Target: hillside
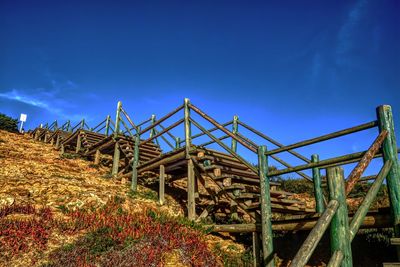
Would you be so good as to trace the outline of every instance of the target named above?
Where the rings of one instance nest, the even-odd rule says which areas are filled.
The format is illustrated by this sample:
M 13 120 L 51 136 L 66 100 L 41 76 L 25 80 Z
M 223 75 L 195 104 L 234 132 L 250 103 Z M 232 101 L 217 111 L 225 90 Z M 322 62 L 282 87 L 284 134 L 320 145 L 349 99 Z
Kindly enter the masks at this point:
M 243 264 L 242 258 L 246 256 L 243 246 L 236 244 L 232 240 L 205 234 L 206 230 L 199 225 L 189 222 L 183 218 L 183 212 L 180 205 L 167 196 L 167 205 L 159 206 L 156 201 L 157 193 L 141 186 L 138 193 L 134 195 L 130 193 L 129 186 L 125 181 L 111 179 L 107 169 L 96 166 L 71 154 L 61 156 L 51 145 L 34 141 L 27 135 L 21 135 L 0 131 L 0 266 L 7 266 L 220 266 L 230 260 L 239 266 Z

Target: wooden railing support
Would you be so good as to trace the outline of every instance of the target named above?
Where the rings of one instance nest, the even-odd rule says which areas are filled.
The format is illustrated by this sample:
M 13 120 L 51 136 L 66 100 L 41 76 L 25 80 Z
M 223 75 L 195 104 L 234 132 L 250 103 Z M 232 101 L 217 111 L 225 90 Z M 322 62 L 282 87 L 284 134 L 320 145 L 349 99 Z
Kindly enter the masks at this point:
M 188 159 L 188 166 L 187 164 L 188 170 L 188 180 L 187 184 L 188 190 L 187 188 L 188 196 L 187 206 L 188 212 L 188 219 L 190 220 L 194 220 L 196 219 L 195 202 L 195 182 L 196 184 L 195 178 L 194 165 L 192 159 Z
M 154 125 L 156 121 L 156 117 L 153 113 L 151 116 L 151 125 Z M 149 137 L 151 138 L 156 134 L 155 132 L 155 128 L 152 128 L 150 131 Z
M 237 135 L 238 131 L 238 117 L 236 114 L 233 118 L 232 131 L 233 134 L 236 135 Z M 236 139 L 232 139 L 231 146 L 232 151 L 237 152 L 237 141 Z
M 272 225 L 271 221 L 272 217 L 271 207 L 270 190 L 268 171 L 267 157 L 265 154 L 266 150 L 266 146 L 259 146 L 258 149 L 258 160 L 260 183 L 260 190 L 261 194 L 260 198 L 261 206 L 261 214 L 262 236 L 262 240 L 263 262 L 264 266 L 273 267 L 274 265 L 273 237 L 272 232 Z
M 314 188 L 314 193 L 316 205 L 316 212 L 322 214 L 324 210 L 324 198 L 321 185 L 321 180 L 320 169 L 316 167 L 312 169 L 313 180 Z M 313 154 L 311 158 L 311 162 L 317 162 L 319 161 L 319 157 L 317 154 Z
M 389 133 L 383 143 L 383 156 L 384 162 L 391 160 L 392 162 L 392 167 L 387 177 L 387 183 L 392 215 L 393 219 L 394 228 L 396 237 L 400 237 L 400 165 L 398 159 L 397 148 L 397 144 L 395 134 L 393 116 L 391 106 L 387 105 L 382 105 L 377 108 L 377 114 L 380 132 L 385 130 Z
M 190 114 L 190 110 L 189 106 L 190 104 L 190 100 L 187 98 L 185 98 L 184 101 L 184 119 L 185 137 L 185 141 L 186 155 L 186 159 L 189 159 L 190 157 L 191 136 L 191 129 Z
M 159 204 L 162 205 L 164 204 L 165 200 L 165 169 L 164 165 L 160 165 L 159 176 Z
M 181 141 L 179 137 L 176 137 L 175 140 L 175 149 L 179 149 L 180 147 L 180 145 Z
M 105 129 L 105 135 L 107 136 L 109 135 L 110 123 L 110 119 L 111 119 L 110 115 L 107 115 Z
M 344 179 L 344 173 L 342 167 L 333 167 L 327 169 L 327 176 L 328 184 L 329 188 L 330 200 L 334 200 L 338 202 L 339 206 L 335 214 L 332 219 L 330 231 L 331 247 L 332 254 L 336 251 L 341 251 L 343 254 L 343 260 L 341 266 L 344 267 L 352 267 L 352 257 L 351 244 L 349 236 L 349 230 L 348 213 L 346 199 Z
M 122 102 L 120 101 L 118 101 L 116 115 L 115 125 L 114 132 L 114 137 L 118 136 L 118 135 L 120 132 L 120 113 L 122 106 Z
M 115 142 L 115 143 L 113 159 L 112 172 L 112 176 L 116 176 L 118 173 L 119 165 L 120 155 L 120 151 L 118 141 Z
M 139 154 L 140 136 L 140 127 L 137 127 L 137 130 L 135 138 L 134 151 L 134 157 L 132 165 L 132 173 L 131 190 L 134 192 L 138 191 L 137 190 L 138 179 L 138 175 L 137 168 L 139 164 Z

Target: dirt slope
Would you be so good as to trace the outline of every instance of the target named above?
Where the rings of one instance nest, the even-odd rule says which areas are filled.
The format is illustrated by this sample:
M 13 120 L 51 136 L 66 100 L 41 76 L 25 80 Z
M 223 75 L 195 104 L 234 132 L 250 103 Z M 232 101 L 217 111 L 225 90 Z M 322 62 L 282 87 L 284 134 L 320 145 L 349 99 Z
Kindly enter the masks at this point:
M 55 217 L 63 218 L 65 210 L 94 209 L 101 207 L 116 196 L 125 199 L 123 208 L 131 212 L 140 212 L 144 207 L 153 209 L 171 216 L 182 216 L 183 212 L 180 206 L 167 196 L 168 206 L 159 206 L 154 198 L 155 193 L 140 186 L 138 194 L 133 197 L 129 194 L 129 185 L 110 178 L 108 169 L 95 167 L 89 162 L 78 158 L 62 157 L 51 145 L 32 140 L 29 135 L 21 135 L 0 131 L 0 209 L 12 205 L 29 204 L 37 208 L 47 207 L 54 213 Z M 40 266 L 49 254 L 56 249 L 75 240 L 77 236 L 65 236 L 61 234 L 51 234 L 46 250 L 41 252 L 40 255 L 30 251 L 10 258 L 0 258 L 0 265 L 13 266 L 27 266 L 33 263 Z M 218 246 L 218 251 L 225 250 L 230 250 L 234 253 L 243 253 L 243 247 L 231 241 L 208 235 L 206 239 L 211 251 Z M 170 255 L 165 256 L 166 261 L 160 265 L 169 266 L 176 266 L 180 264 L 175 251 Z M 222 258 L 218 261 L 222 264 Z M 220 254 L 215 257 L 222 257 Z

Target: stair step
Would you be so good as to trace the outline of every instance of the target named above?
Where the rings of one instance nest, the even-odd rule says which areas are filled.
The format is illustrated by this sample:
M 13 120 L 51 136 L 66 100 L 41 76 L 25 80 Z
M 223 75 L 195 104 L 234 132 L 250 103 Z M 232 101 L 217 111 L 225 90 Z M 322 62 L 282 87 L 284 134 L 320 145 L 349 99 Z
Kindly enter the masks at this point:
M 400 266 L 400 262 L 393 262 L 389 263 L 383 263 L 383 267 L 399 267 Z
M 391 238 L 390 241 L 391 245 L 399 246 L 400 244 L 400 238 Z

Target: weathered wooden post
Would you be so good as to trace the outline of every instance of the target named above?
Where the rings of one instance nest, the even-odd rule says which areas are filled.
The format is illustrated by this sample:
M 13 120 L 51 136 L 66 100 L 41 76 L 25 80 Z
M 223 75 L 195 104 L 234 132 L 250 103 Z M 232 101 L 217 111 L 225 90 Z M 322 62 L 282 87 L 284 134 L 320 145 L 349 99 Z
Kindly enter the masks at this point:
M 57 120 L 55 120 L 53 129 L 54 129 L 55 132 L 58 128 L 58 124 Z
M 156 115 L 152 114 L 154 115 L 151 115 L 151 125 L 154 125 L 156 122 Z M 156 134 L 155 129 L 156 128 L 152 128 L 150 131 L 150 138 L 151 138 Z
M 339 206 L 335 214 L 332 219 L 330 231 L 331 247 L 332 255 L 337 251 L 341 251 L 343 254 L 343 260 L 341 266 L 344 267 L 352 267 L 352 256 L 349 226 L 348 211 L 347 207 L 346 198 L 344 178 L 344 173 L 342 167 L 332 167 L 327 169 L 327 176 L 330 198 L 330 200 L 335 200 L 339 202 Z
M 118 137 L 120 130 L 120 113 L 122 106 L 122 105 L 121 101 L 118 101 L 117 108 L 115 124 L 114 138 L 115 142 L 114 152 L 112 170 L 112 175 L 114 176 L 118 174 L 119 163 L 120 157 L 120 153 L 118 141 Z
M 188 159 L 188 190 L 188 199 L 187 203 L 188 213 L 188 219 L 191 220 L 195 220 L 196 218 L 195 205 L 195 182 L 196 184 L 195 178 L 194 165 L 192 159 Z
M 137 127 L 136 132 L 134 147 L 134 155 L 132 169 L 132 174 L 131 189 L 134 193 L 135 192 L 137 191 L 138 177 L 137 168 L 139 164 L 139 150 L 140 138 L 140 134 L 141 128 L 139 127 L 141 126 Z
M 159 176 L 159 204 L 162 205 L 164 204 L 165 200 L 165 169 L 164 165 L 160 165 Z
M 81 123 L 80 124 L 80 129 L 84 129 L 85 123 L 85 119 L 82 119 Z
M 316 205 L 316 212 L 322 214 L 324 210 L 324 203 L 323 194 L 321 186 L 321 180 L 320 169 L 318 168 L 313 168 L 312 171 L 314 188 L 314 192 Z M 315 163 L 319 161 L 319 157 L 317 154 L 313 154 L 311 158 L 311 162 Z
M 95 154 L 94 163 L 95 165 L 99 165 L 101 157 L 101 155 L 100 150 L 96 150 Z
M 256 231 L 252 233 L 252 244 L 253 262 L 253 267 L 257 267 L 261 266 L 260 259 L 261 259 L 260 254 L 260 233 Z
M 179 149 L 180 147 L 180 143 L 181 141 L 179 137 L 176 137 L 175 140 L 175 149 Z
M 60 134 L 58 134 L 57 137 L 55 147 L 57 149 L 59 149 L 60 143 Z
M 233 134 L 236 135 L 237 135 L 238 131 L 238 117 L 236 114 L 233 118 L 232 131 Z M 235 152 L 237 152 L 237 140 L 236 140 L 232 138 L 231 146 L 231 150 Z
M 62 144 L 61 147 L 60 153 L 62 156 L 65 152 L 64 144 Z
M 78 134 L 76 147 L 76 151 L 74 152 L 78 153 L 79 153 L 79 152 L 81 148 L 82 141 L 81 138 L 81 134 L 79 130 Z
M 66 131 L 69 131 L 70 127 L 70 120 L 68 120 L 66 126 Z
M 390 105 L 382 105 L 377 108 L 377 114 L 380 132 L 385 130 L 389 133 L 383 143 L 383 155 L 384 163 L 391 159 L 392 163 L 392 167 L 386 179 L 387 181 L 388 190 L 390 201 L 394 227 L 396 237 L 400 237 L 400 165 L 398 160 L 397 145 L 395 134 L 393 117 L 392 110 Z
M 261 194 L 260 198 L 261 206 L 261 216 L 262 236 L 262 240 L 263 262 L 264 266 L 273 267 L 274 265 L 273 237 L 272 232 L 272 225 L 271 221 L 272 215 L 271 209 L 270 188 L 269 180 L 268 175 L 268 166 L 266 152 L 266 146 L 259 146 L 258 149 L 258 162 L 260 182 L 260 190 Z
M 105 129 L 105 135 L 108 136 L 109 134 L 110 122 L 111 118 L 110 115 L 107 115 Z
M 190 157 L 191 136 L 191 131 L 190 112 L 190 107 L 189 109 L 190 100 L 187 98 L 185 98 L 184 101 L 184 119 L 185 137 L 185 141 L 186 155 L 186 159 L 189 159 Z
M 195 220 L 196 215 L 195 208 L 195 185 L 196 181 L 195 180 L 194 165 L 192 160 L 190 157 L 191 135 L 190 109 L 189 107 L 190 101 L 187 97 L 184 100 L 184 118 L 185 140 L 185 147 L 186 151 L 185 155 L 188 162 L 187 164 L 188 172 L 188 183 L 187 187 L 188 197 L 188 220 Z

